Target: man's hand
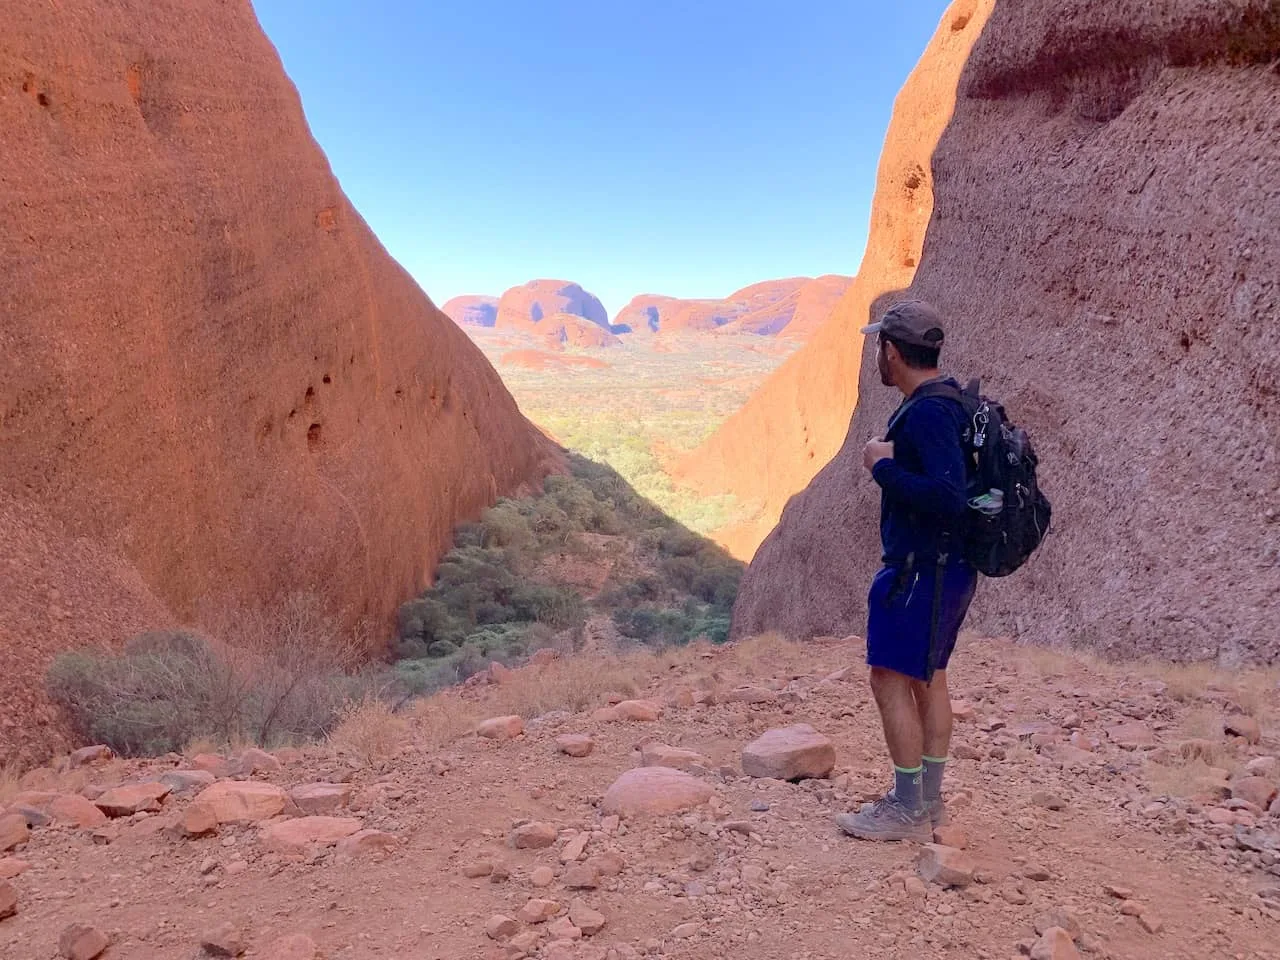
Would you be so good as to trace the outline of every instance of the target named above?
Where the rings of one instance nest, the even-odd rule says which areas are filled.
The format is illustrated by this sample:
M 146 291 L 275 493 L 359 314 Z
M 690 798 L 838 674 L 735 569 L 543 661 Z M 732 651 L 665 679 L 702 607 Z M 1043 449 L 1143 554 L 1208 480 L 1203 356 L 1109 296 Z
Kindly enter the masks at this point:
M 881 460 L 894 458 L 894 442 L 887 442 L 877 436 L 865 445 L 863 459 L 865 468 L 869 471 Z

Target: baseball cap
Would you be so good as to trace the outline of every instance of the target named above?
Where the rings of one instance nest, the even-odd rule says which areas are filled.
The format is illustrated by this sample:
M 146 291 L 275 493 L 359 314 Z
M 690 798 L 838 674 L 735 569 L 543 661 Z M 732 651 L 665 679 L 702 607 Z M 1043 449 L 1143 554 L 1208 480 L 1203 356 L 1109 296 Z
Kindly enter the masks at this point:
M 890 307 L 877 322 L 863 328 L 861 332 L 865 334 L 880 334 L 899 342 L 926 348 L 940 348 L 944 340 L 943 319 L 937 309 L 925 301 L 913 300 L 896 303 Z

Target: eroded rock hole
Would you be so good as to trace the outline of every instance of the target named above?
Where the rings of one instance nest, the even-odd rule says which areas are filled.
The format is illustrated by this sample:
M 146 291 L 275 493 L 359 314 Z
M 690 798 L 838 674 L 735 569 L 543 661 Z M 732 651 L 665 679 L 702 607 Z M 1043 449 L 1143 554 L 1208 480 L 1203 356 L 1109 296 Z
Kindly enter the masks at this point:
M 42 92 L 37 95 L 37 102 L 41 107 L 48 108 L 50 105 L 50 100 L 47 94 Z
M 962 14 L 952 20 L 950 28 L 952 32 L 958 32 L 964 30 L 971 20 L 971 16 L 967 14 Z
M 331 384 L 332 380 L 330 375 L 327 374 L 323 376 L 322 381 L 325 385 Z
M 313 400 L 315 395 L 314 387 L 309 386 L 305 393 L 305 400 L 309 402 Z
M 308 429 L 307 434 L 307 439 L 308 449 L 312 451 L 318 450 L 322 444 L 322 427 L 320 423 L 312 423 Z
M 1189 352 L 1191 344 L 1191 337 L 1185 332 L 1181 334 L 1180 340 L 1180 344 L 1184 353 Z

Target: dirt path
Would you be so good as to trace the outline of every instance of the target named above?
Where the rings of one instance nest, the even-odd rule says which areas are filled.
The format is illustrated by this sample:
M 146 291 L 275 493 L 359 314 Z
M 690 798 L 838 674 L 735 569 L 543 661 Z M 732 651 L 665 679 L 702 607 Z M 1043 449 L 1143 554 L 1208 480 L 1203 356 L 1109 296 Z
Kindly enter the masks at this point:
M 162 810 L 82 830 L 59 822 L 35 828 L 25 846 L 0 856 L 0 874 L 28 865 L 11 883 L 18 896 L 17 914 L 0 922 L 0 958 L 43 960 L 58 956 L 58 937 L 70 923 L 93 924 L 111 939 L 105 957 L 190 960 L 223 924 L 231 924 L 248 957 L 401 958 L 420 960 L 532 956 L 555 960 L 604 960 L 645 955 L 681 960 L 722 956 L 758 960 L 842 960 L 849 957 L 1008 958 L 1033 952 L 1038 926 L 1079 924 L 1078 946 L 1085 957 L 1280 958 L 1280 819 L 1238 801 L 1178 799 L 1159 794 L 1150 782 L 1191 781 L 1203 771 L 1183 760 L 1187 740 L 1206 740 L 1234 785 L 1278 752 L 1274 739 L 1251 745 L 1187 728 L 1252 705 L 1267 730 L 1271 708 L 1253 676 L 1240 696 L 1218 686 L 1187 692 L 1160 680 L 988 641 L 968 641 L 953 665 L 953 693 L 973 710 L 957 727 L 947 785 L 953 817 L 972 859 L 973 882 L 948 888 L 916 879 L 917 844 L 864 844 L 840 836 L 832 817 L 883 790 L 888 775 L 856 641 L 795 645 L 762 640 L 741 647 L 646 658 L 651 680 L 642 695 L 664 707 L 658 721 L 606 721 L 586 712 L 548 715 L 508 742 L 466 736 L 435 747 L 442 734 L 426 717 L 414 721 L 398 757 L 367 766 L 326 746 L 281 754 L 282 767 L 251 778 L 287 787 L 320 780 L 352 784 L 350 805 L 332 812 L 399 839 L 389 854 L 314 846 L 294 855 L 268 850 L 260 824 L 223 824 L 209 837 L 177 839 L 174 824 L 192 805 L 191 794 L 166 797 Z M 617 776 L 640 763 L 637 748 L 648 741 L 691 750 L 705 758 L 691 776 L 714 787 L 711 802 L 671 816 L 610 819 L 597 806 Z M 792 783 L 743 777 L 740 748 L 768 729 L 806 722 L 833 740 L 838 762 L 830 778 Z M 605 926 L 591 937 L 559 917 L 561 941 L 518 918 L 531 897 L 599 911 Z M 175 760 L 97 767 L 84 793 L 187 766 Z M 550 824 L 560 837 L 543 849 L 514 849 L 508 838 L 522 820 Z M 482 717 L 527 679 L 519 670 L 506 684 L 470 691 L 469 708 Z M 595 749 L 583 759 L 557 752 L 557 735 L 589 733 Z M 297 955 L 274 951 L 271 942 L 290 933 L 309 937 L 317 949 Z M 514 919 L 517 939 L 491 939 L 484 930 L 495 914 Z M 588 834 L 579 860 L 560 861 L 575 832 Z M 25 786 L 46 789 L 55 777 L 38 771 Z M 717 703 L 689 705 L 709 692 Z

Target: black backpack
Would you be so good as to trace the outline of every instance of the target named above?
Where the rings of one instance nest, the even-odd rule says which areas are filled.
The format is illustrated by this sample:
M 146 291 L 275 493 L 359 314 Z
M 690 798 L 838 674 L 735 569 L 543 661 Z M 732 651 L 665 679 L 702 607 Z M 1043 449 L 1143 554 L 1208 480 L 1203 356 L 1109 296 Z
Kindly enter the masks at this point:
M 893 418 L 896 422 L 912 403 L 929 396 L 942 396 L 962 404 L 967 421 L 962 436 L 969 471 L 968 512 L 957 537 L 957 549 L 968 563 L 986 577 L 1006 577 L 1021 567 L 1042 542 L 1049 529 L 1053 507 L 1037 483 L 1038 458 L 1026 431 L 1009 421 L 1000 402 L 980 394 L 980 380 L 973 379 L 962 392 L 949 382 L 938 381 L 923 385 Z

